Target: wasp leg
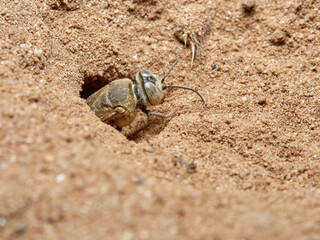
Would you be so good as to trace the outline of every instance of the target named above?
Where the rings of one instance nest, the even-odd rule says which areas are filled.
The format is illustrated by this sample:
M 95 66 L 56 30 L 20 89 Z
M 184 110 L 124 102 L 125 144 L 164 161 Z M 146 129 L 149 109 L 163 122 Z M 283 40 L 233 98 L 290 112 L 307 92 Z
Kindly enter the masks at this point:
M 170 117 L 174 115 L 173 113 L 165 114 L 157 112 L 153 112 L 146 109 L 140 109 L 149 117 L 151 115 L 153 115 L 161 117 L 166 118 Z
M 173 116 L 173 113 L 165 114 L 157 112 L 151 112 L 151 111 L 146 115 L 150 116 L 151 115 L 167 118 Z

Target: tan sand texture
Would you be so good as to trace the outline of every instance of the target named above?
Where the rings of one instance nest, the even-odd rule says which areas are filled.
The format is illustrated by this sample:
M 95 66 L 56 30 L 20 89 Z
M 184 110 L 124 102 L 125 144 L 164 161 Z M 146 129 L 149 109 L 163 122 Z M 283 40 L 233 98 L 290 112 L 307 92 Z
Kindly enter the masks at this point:
M 70 0 L 0 0 L 0 240 L 27 239 L 119 239 L 123 240 L 138 239 L 320 239 L 320 78 L 320 0 L 271 1 L 177 0 L 130 0 L 126 1 Z M 166 114 L 173 113 L 170 118 L 148 117 L 139 110 L 136 120 L 120 132 L 99 120 L 86 103 L 85 98 L 111 81 L 126 77 L 133 79 L 139 70 L 147 67 L 162 78 L 176 60 L 177 53 L 181 60 L 167 78 L 165 84 L 192 87 L 204 97 L 206 105 L 193 92 L 177 89 L 167 89 L 164 103 L 149 109 Z

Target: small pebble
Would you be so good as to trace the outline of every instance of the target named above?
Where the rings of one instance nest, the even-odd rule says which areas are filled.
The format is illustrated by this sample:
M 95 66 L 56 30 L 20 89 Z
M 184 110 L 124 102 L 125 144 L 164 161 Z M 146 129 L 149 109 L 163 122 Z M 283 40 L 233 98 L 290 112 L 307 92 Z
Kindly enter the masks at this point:
M 243 189 L 246 190 L 251 188 L 252 186 L 252 184 L 250 183 L 246 183 L 243 185 Z
M 35 48 L 34 51 L 34 55 L 39 58 L 42 56 L 43 51 L 40 47 L 39 49 Z
M 311 124 L 309 128 L 311 129 L 309 130 L 313 130 L 317 127 L 316 126 L 315 124 Z
M 248 14 L 252 13 L 256 5 L 256 4 L 254 0 L 243 0 L 241 4 L 241 6 L 243 10 L 246 14 Z
M 0 218 L 0 227 L 4 227 L 5 226 L 7 221 L 6 220 L 5 218 L 1 217 Z
M 261 64 L 257 64 L 256 67 L 256 69 L 258 73 L 262 73 L 264 71 L 265 67 L 265 66 Z
M 216 67 L 216 64 L 211 64 L 211 68 L 213 71 Z
M 137 176 L 133 177 L 133 182 L 138 185 L 140 185 L 144 183 L 145 183 L 146 179 L 144 177 L 140 177 Z
M 60 175 L 59 173 L 56 177 L 56 182 L 59 183 L 63 182 L 66 178 L 66 175 L 62 173 Z
M 251 69 L 252 68 L 248 65 L 247 64 L 244 68 L 244 72 L 247 73 L 249 73 Z
M 281 45 L 285 43 L 286 39 L 286 33 L 281 30 L 278 29 L 274 31 L 271 35 L 269 39 L 272 44 L 277 45 Z
M 109 5 L 109 3 L 105 2 L 102 3 L 102 8 L 104 9 L 108 9 Z
M 143 151 L 145 152 L 149 152 L 150 153 L 154 152 L 154 150 L 150 145 L 146 145 L 143 147 Z
M 25 233 L 27 226 L 23 224 L 22 224 L 16 228 L 16 233 L 17 235 L 21 235 Z
M 262 105 L 266 104 L 266 100 L 267 101 L 265 97 L 260 97 L 258 100 L 258 104 L 261 105 Z
M 185 166 L 186 168 L 187 173 L 191 174 L 196 173 L 196 165 L 192 162 L 193 163 L 189 163 L 189 164 Z
M 310 34 L 307 38 L 308 41 L 313 41 L 315 39 L 315 35 L 314 34 Z

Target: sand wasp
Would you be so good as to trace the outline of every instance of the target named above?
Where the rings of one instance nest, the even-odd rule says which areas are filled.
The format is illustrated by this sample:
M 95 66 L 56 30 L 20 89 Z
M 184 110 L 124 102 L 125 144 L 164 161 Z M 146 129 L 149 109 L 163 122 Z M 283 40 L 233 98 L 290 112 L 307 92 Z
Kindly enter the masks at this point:
M 201 99 L 203 103 L 205 103 L 203 97 L 194 89 L 182 86 L 169 85 L 164 87 L 162 85 L 169 74 L 177 64 L 179 60 L 177 55 L 177 59 L 170 69 L 160 81 L 159 77 L 149 70 L 143 69 L 136 74 L 136 84 L 131 80 L 127 78 L 120 79 L 113 81 L 94 93 L 86 99 L 87 103 L 90 107 L 100 119 L 102 121 L 115 127 L 121 131 L 122 127 L 129 125 L 134 119 L 138 108 L 148 115 L 146 116 L 154 115 L 162 117 L 168 117 L 164 114 L 147 110 L 147 107 L 154 106 L 162 103 L 164 98 L 164 91 L 169 88 L 181 88 L 195 92 Z

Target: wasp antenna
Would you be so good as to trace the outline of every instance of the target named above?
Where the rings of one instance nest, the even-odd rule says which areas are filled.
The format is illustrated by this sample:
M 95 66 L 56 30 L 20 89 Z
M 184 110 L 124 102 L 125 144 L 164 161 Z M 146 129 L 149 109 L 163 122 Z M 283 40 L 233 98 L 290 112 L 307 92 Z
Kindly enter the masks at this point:
M 168 85 L 170 86 L 166 86 L 162 89 L 164 90 L 168 88 L 179 88 L 189 90 L 195 92 L 201 99 L 204 105 L 205 103 L 205 102 L 203 98 L 200 93 L 199 93 L 195 90 L 194 89 L 182 86 Z
M 161 81 L 161 83 L 165 83 L 164 82 L 166 78 L 173 69 L 177 64 L 179 60 L 179 58 L 177 54 L 176 53 L 177 60 L 176 61 L 170 69 L 165 75 Z

